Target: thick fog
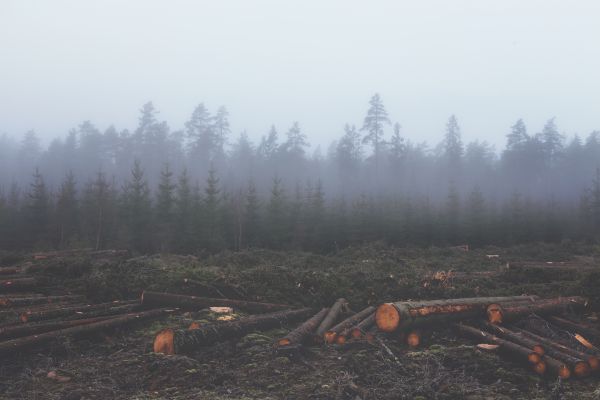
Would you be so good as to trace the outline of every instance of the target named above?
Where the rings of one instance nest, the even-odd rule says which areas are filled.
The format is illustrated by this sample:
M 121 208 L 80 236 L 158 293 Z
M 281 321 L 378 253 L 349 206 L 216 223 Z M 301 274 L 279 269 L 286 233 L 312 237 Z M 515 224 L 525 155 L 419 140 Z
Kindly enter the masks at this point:
M 4 1 L 0 15 L 0 231 L 0 247 L 45 247 L 126 245 L 143 251 L 239 248 L 249 245 L 327 249 L 364 240 L 386 239 L 400 243 L 498 243 L 592 237 L 600 233 L 600 50 L 598 46 L 600 7 L 597 2 L 527 1 L 328 2 L 226 1 L 221 2 L 133 1 Z

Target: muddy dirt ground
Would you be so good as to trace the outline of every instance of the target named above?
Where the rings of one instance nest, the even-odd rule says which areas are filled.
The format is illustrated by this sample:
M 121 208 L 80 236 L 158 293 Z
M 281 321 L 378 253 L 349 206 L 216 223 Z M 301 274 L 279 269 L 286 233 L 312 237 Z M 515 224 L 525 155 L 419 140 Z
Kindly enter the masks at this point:
M 464 399 L 600 399 L 600 377 L 563 381 L 539 378 L 522 365 L 492 353 L 483 353 L 444 326 L 430 333 L 420 348 L 411 350 L 392 340 L 384 341 L 398 360 L 393 359 L 379 343 L 352 343 L 342 346 L 312 346 L 291 357 L 273 353 L 273 341 L 287 332 L 287 328 L 249 334 L 240 340 L 223 342 L 184 356 L 167 356 L 151 353 L 154 334 L 163 327 L 185 327 L 193 320 L 213 321 L 217 316 L 205 310 L 138 324 L 129 328 L 60 342 L 0 360 L 0 399 Z M 534 245 L 504 249 L 490 248 L 472 250 L 396 248 L 377 243 L 348 249 L 329 255 L 259 250 L 204 256 L 161 255 L 113 259 L 70 257 L 43 261 L 52 264 L 47 272 L 52 284 L 72 292 L 86 294 L 91 302 L 137 298 L 144 288 L 215 297 L 219 296 L 320 307 L 330 304 L 339 297 L 346 297 L 354 311 L 389 300 L 446 298 L 491 295 L 534 294 L 542 296 L 581 295 L 590 297 L 592 307 L 598 308 L 600 295 L 600 269 L 576 273 L 529 271 L 439 283 L 424 280 L 425 273 L 443 270 L 476 271 L 497 270 L 511 260 L 577 260 L 591 266 L 600 255 L 599 247 L 566 243 L 560 246 Z M 0 261 L 4 265 L 22 262 L 24 256 L 3 254 Z M 61 383 L 46 376 L 51 370 L 68 379 Z M 183 284 L 184 278 L 195 280 L 195 284 Z M 498 254 L 500 258 L 487 258 L 488 254 Z

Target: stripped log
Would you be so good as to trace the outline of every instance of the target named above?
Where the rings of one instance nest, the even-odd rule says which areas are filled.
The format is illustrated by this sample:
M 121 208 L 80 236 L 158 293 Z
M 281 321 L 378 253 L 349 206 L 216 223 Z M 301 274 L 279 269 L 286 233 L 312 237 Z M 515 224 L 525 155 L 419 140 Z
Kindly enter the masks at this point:
M 72 317 L 74 316 L 78 318 L 86 317 L 93 317 L 121 313 L 132 312 L 135 307 L 139 306 L 139 302 L 135 301 L 117 301 L 106 303 L 71 307 L 55 308 L 44 310 L 32 310 L 26 311 L 20 314 L 19 319 L 23 322 L 28 322 L 39 321 L 62 317 Z
M 78 295 L 45 296 L 41 295 L 40 296 L 24 297 L 8 296 L 10 297 L 0 297 L 0 307 L 14 307 L 34 305 L 39 305 L 49 303 L 58 303 L 75 302 L 84 300 L 84 296 Z
M 7 354 L 22 350 L 27 350 L 52 341 L 53 340 L 68 337 L 82 335 L 122 326 L 138 321 L 155 318 L 159 318 L 175 311 L 171 309 L 157 309 L 136 313 L 132 313 L 92 323 L 72 327 L 19 338 L 0 343 L 0 354 Z
M 213 344 L 213 343 L 243 336 L 255 330 L 265 330 L 279 327 L 287 323 L 295 322 L 310 316 L 312 312 L 310 308 L 302 308 L 304 309 L 281 311 L 267 314 L 250 316 L 234 321 L 221 322 L 206 324 L 194 330 L 177 330 L 169 328 L 160 331 L 156 335 L 153 348 L 154 352 L 168 354 L 177 354 L 189 352 L 199 347 Z
M 375 313 L 373 313 L 364 319 L 351 329 L 350 336 L 354 339 L 359 339 L 363 337 L 367 332 L 375 323 Z
M 6 279 L 0 280 L 0 291 L 4 291 L 4 292 L 13 290 L 30 289 L 39 287 L 41 283 L 39 279 L 35 278 L 19 278 L 15 279 Z
M 0 327 L 0 339 L 3 340 L 12 339 L 20 337 L 38 334 L 42 333 L 91 323 L 113 318 L 115 316 L 105 316 L 99 317 L 67 321 L 47 322 L 32 324 L 22 324 L 10 326 Z
M 542 361 L 542 356 L 530 349 L 505 339 L 473 327 L 461 323 L 455 325 L 460 333 L 475 340 L 482 340 L 499 346 L 499 349 L 522 361 L 526 361 L 533 365 L 534 371 L 542 376 L 549 370 L 555 375 L 567 380 L 571 375 L 571 371 L 566 364 L 551 357 L 545 356 Z
M 510 296 L 508 297 L 490 297 L 466 298 L 443 300 L 437 300 L 418 302 L 407 302 L 385 303 L 379 306 L 377 309 L 375 320 L 379 329 L 385 332 L 392 332 L 400 328 L 406 328 L 412 325 L 417 325 L 433 323 L 440 323 L 473 317 L 477 317 L 485 315 L 486 308 L 489 304 L 513 301 L 517 300 L 528 301 L 534 301 L 538 298 L 534 296 Z
M 586 299 L 577 296 L 571 297 L 561 297 L 550 299 L 544 299 L 527 304 L 517 303 L 504 304 L 498 303 L 491 304 L 487 307 L 486 311 L 489 323 L 500 324 L 514 320 L 533 313 L 541 315 L 551 314 L 566 311 L 570 306 L 580 307 L 584 307 L 587 303 Z
M 338 335 L 342 338 L 344 343 L 346 338 L 349 332 L 348 331 L 358 323 L 371 314 L 377 309 L 373 306 L 369 306 L 364 309 L 350 317 L 344 320 L 333 327 L 327 330 L 323 336 L 325 342 L 330 344 L 333 343 Z
M 213 306 L 227 306 L 257 313 L 278 311 L 292 308 L 288 305 L 267 303 L 228 299 L 211 298 L 181 295 L 169 293 L 147 291 L 143 291 L 141 298 L 141 305 L 148 307 L 162 307 L 169 306 L 189 310 L 196 310 Z
M 338 298 L 330 309 L 328 313 L 321 323 L 317 329 L 315 334 L 317 341 L 321 341 L 326 331 L 330 329 L 335 323 L 339 317 L 343 309 L 347 308 L 348 303 L 347 300 L 343 298 Z
M 591 371 L 597 371 L 600 367 L 600 361 L 597 355 L 593 354 L 588 354 L 572 348 L 565 345 L 564 344 L 549 338 L 543 337 L 532 332 L 523 329 L 515 328 L 516 331 L 532 339 L 537 341 L 542 344 L 547 348 L 553 348 L 571 356 L 579 359 L 584 360 L 589 364 Z
M 589 326 L 584 325 L 580 323 L 572 321 L 562 317 L 552 316 L 547 319 L 554 324 L 573 332 L 586 335 L 588 338 L 593 340 L 597 342 L 596 344 L 600 343 L 600 330 L 594 328 Z
M 313 334 L 319 325 L 325 317 L 329 311 L 329 308 L 323 308 L 323 309 L 306 321 L 283 338 L 278 340 L 277 345 L 279 348 L 285 347 L 297 347 L 301 345 L 307 338 Z

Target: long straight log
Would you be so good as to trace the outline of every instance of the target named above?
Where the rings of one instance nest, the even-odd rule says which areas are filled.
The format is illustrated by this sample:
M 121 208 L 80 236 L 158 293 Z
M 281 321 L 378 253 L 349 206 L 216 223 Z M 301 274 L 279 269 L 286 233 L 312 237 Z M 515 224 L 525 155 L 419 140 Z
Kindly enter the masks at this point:
M 47 322 L 31 324 L 24 324 L 2 327 L 0 327 L 0 340 L 4 340 L 11 339 L 43 333 L 76 326 L 83 325 L 113 318 L 115 316 L 104 316 L 92 318 L 82 319 L 67 321 Z
M 345 338 L 348 332 L 344 332 L 350 329 L 365 318 L 374 312 L 375 312 L 376 308 L 372 306 L 369 306 L 364 309 L 350 317 L 344 320 L 333 327 L 327 330 L 324 335 L 324 341 L 330 344 L 335 341 L 337 336 L 344 337 L 344 341 L 345 343 Z
M 534 366 L 534 371 L 540 374 L 544 374 L 548 368 L 555 375 L 567 380 L 571 375 L 571 371 L 567 365 L 551 357 L 545 357 L 542 361 L 542 356 L 530 349 L 497 336 L 467 325 L 460 323 L 455 325 L 460 333 L 475 340 L 482 340 L 499 346 L 501 350 L 509 354 L 522 361 L 527 361 Z
M 54 318 L 76 316 L 83 316 L 88 317 L 104 315 L 115 313 L 129 312 L 133 311 L 134 307 L 139 306 L 137 301 L 115 301 L 113 302 L 89 305 L 42 310 L 32 310 L 21 313 L 19 317 L 22 322 L 29 322 L 45 320 Z
M 373 313 L 364 319 L 351 329 L 350 336 L 355 339 L 359 339 L 363 337 L 371 327 L 375 325 L 375 313 Z
M 0 354 L 7 354 L 22 350 L 29 349 L 49 342 L 56 339 L 86 334 L 122 326 L 138 321 L 161 317 L 175 311 L 171 309 L 157 309 L 136 313 L 132 313 L 96 322 L 48 332 L 24 337 L 11 340 L 0 343 Z
M 554 324 L 559 326 L 563 328 L 574 332 L 586 335 L 588 338 L 600 343 L 600 330 L 595 329 L 591 327 L 560 317 L 556 316 L 552 316 L 547 319 Z
M 334 325 L 342 311 L 342 310 L 346 308 L 348 304 L 347 300 L 343 298 L 338 298 L 335 302 L 330 309 L 328 313 L 319 326 L 316 331 L 315 335 L 318 341 L 322 340 L 324 333 Z
M 486 307 L 490 304 L 521 300 L 525 302 L 530 301 L 536 301 L 538 297 L 514 296 L 506 297 L 487 297 L 424 301 L 422 302 L 407 302 L 385 303 L 379 306 L 377 309 L 375 320 L 379 329 L 385 332 L 392 332 L 400 328 L 405 328 L 409 326 L 430 323 L 440 323 L 448 321 L 453 321 L 466 318 L 477 317 L 485 315 Z
M 283 338 L 278 340 L 277 346 L 282 347 L 296 347 L 302 344 L 307 338 L 313 334 L 319 325 L 325 317 L 329 311 L 329 308 L 323 308 L 322 310 L 306 321 Z
M 292 308 L 288 305 L 267 303 L 228 299 L 212 298 L 200 297 L 148 291 L 143 291 L 141 299 L 142 306 L 153 307 L 163 307 L 168 306 L 191 310 L 196 310 L 213 306 L 225 306 L 244 310 L 255 313 L 260 313 L 278 311 Z
M 560 361 L 565 363 L 576 376 L 583 377 L 590 375 L 591 368 L 587 361 L 581 358 L 575 357 L 556 348 L 551 346 L 544 345 L 541 341 L 532 339 L 525 335 L 511 330 L 507 328 L 495 325 L 488 322 L 485 326 L 496 333 L 516 343 L 532 349 L 541 355 L 547 355 Z
M 197 329 L 191 330 L 177 330 L 169 328 L 160 331 L 156 335 L 153 348 L 154 352 L 168 354 L 178 354 L 192 351 L 198 347 L 210 345 L 216 342 L 243 336 L 255 330 L 266 330 L 281 326 L 287 323 L 295 322 L 310 316 L 312 312 L 310 308 L 302 308 L 304 309 L 282 311 L 260 315 L 255 315 L 243 318 L 236 321 L 218 322 L 201 326 Z
M 12 296 L 6 297 L 0 297 L 0 308 L 5 307 L 14 307 L 34 305 L 38 305 L 49 303 L 56 303 L 75 302 L 84 300 L 84 296 L 78 295 L 63 295 L 59 296 L 47 296 L 25 297 L 16 297 Z
M 30 289 L 35 288 L 40 286 L 41 282 L 36 278 L 19 278 L 17 279 L 6 279 L 0 280 L 0 291 L 6 292 L 13 290 Z
M 486 310 L 488 317 L 488 321 L 495 324 L 500 324 L 514 320 L 533 313 L 541 315 L 553 314 L 567 310 L 570 306 L 583 307 L 588 303 L 584 298 L 577 296 L 571 297 L 561 297 L 550 299 L 546 299 L 527 304 L 503 304 L 497 303 L 489 305 Z
M 20 273 L 21 271 L 19 267 L 3 267 L 1 268 L 0 269 L 0 275 L 11 275 Z
M 516 332 L 520 333 L 542 344 L 547 348 L 553 348 L 561 352 L 582 360 L 584 360 L 589 364 L 591 371 L 597 371 L 600 367 L 600 361 L 597 355 L 585 353 L 567 346 L 549 338 L 543 337 L 532 332 L 522 329 L 518 328 L 514 328 Z

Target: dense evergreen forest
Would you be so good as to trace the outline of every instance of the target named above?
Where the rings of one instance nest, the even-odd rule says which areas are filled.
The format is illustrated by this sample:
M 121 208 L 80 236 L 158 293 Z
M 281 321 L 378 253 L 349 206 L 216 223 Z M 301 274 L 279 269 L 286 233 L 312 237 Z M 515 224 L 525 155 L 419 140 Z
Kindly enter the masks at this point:
M 338 139 L 326 149 L 311 148 L 299 123 L 295 123 L 281 135 L 275 126 L 254 144 L 245 131 L 233 138 L 226 108 L 221 106 L 213 115 L 203 104 L 197 106 L 182 130 L 173 130 L 162 120 L 151 102 L 143 105 L 136 130 L 97 129 L 89 120 L 43 149 L 36 133 L 30 130 L 19 141 L 7 135 L 0 136 L 0 248 L 18 250 L 82 247 L 126 247 L 141 252 L 191 252 L 258 247 L 328 251 L 364 241 L 383 240 L 393 243 L 419 245 L 488 244 L 505 245 L 535 241 L 594 240 L 600 231 L 600 131 L 591 132 L 586 138 L 561 134 L 552 118 L 536 133 L 530 133 L 522 119 L 507 129 L 505 149 L 499 151 L 481 140 L 463 144 L 458 119 L 453 115 L 440 130 L 440 143 L 434 146 L 407 140 L 400 124 L 391 120 L 379 95 L 372 96 L 361 124 L 341 126 Z

